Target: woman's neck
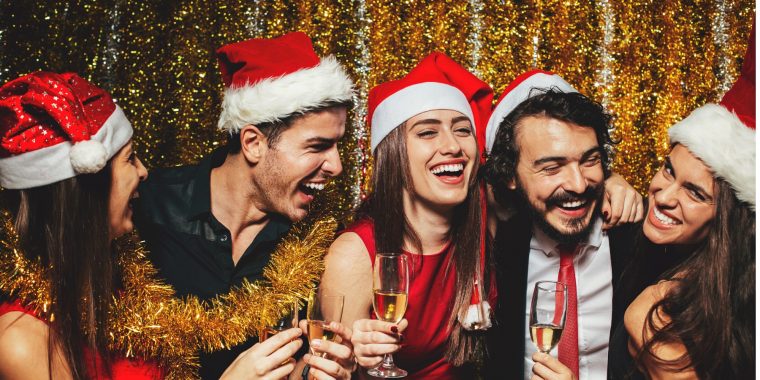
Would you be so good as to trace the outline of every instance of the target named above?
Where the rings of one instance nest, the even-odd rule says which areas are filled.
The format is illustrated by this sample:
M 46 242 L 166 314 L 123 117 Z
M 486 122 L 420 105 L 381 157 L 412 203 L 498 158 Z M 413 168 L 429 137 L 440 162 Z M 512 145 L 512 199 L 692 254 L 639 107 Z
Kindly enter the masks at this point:
M 415 247 L 409 239 L 405 239 L 404 244 L 404 249 L 408 251 L 425 255 L 434 254 L 438 253 L 449 242 L 452 216 L 453 210 L 444 210 L 432 208 L 417 200 L 413 201 L 408 193 L 404 192 L 403 205 L 406 217 L 411 227 L 419 239 L 421 252 L 417 252 L 418 247 Z

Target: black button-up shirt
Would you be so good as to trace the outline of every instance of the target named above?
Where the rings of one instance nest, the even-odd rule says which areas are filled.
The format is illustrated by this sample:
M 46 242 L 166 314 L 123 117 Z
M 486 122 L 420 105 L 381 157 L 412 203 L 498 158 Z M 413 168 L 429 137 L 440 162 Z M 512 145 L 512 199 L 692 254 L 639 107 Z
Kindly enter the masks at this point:
M 195 165 L 154 170 L 139 188 L 139 200 L 135 206 L 135 221 L 139 234 L 147 243 L 151 259 L 164 279 L 173 286 L 179 297 L 194 295 L 204 300 L 229 292 L 231 288 L 240 284 L 244 278 L 253 281 L 261 279 L 272 252 L 290 227 L 289 221 L 282 216 L 273 215 L 268 223 L 250 244 L 235 266 L 232 257 L 232 241 L 229 229 L 220 223 L 211 213 L 210 182 L 210 173 L 212 169 L 221 165 L 227 156 L 227 150 L 221 147 Z M 201 375 L 203 379 L 218 379 L 237 355 L 255 343 L 257 339 L 253 338 L 247 342 L 230 350 L 200 355 Z

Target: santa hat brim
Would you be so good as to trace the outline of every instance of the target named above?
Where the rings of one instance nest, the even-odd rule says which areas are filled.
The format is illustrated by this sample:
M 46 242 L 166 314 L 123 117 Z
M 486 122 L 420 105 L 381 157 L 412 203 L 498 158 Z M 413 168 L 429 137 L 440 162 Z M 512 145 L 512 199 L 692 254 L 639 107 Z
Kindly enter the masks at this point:
M 353 82 L 345 71 L 333 56 L 322 58 L 318 65 L 310 68 L 299 70 L 279 77 L 271 78 L 243 86 L 227 88 L 225 92 L 218 127 L 233 134 L 237 132 L 246 125 L 255 125 L 274 122 L 290 115 L 307 112 L 334 102 L 345 102 L 350 101 L 353 95 Z
M 684 145 L 688 150 L 702 161 L 713 171 L 715 175 L 727 181 L 735 191 L 738 199 L 749 204 L 754 212 L 756 206 L 755 189 L 756 184 L 755 157 L 755 131 L 745 126 L 736 114 L 717 104 L 707 104 L 695 110 L 687 117 L 669 129 L 670 142 Z
M 0 186 L 7 189 L 26 189 L 51 184 L 80 174 L 72 164 L 71 153 L 75 145 L 68 140 L 52 146 L 21 154 L 0 159 Z M 104 148 L 107 160 L 113 157 L 131 138 L 134 133 L 130 123 L 118 104 L 114 111 L 100 128 L 96 134 L 91 136 L 89 140 L 78 143 L 77 145 L 91 141 Z

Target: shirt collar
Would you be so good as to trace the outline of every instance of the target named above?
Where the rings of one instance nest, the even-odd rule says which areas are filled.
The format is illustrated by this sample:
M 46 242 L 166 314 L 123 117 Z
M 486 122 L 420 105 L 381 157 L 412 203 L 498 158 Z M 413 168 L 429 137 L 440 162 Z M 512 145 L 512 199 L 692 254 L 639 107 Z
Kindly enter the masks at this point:
M 530 246 L 531 250 L 540 250 L 547 256 L 551 256 L 558 253 L 557 247 L 559 243 L 555 241 L 543 232 L 541 229 L 534 225 L 533 228 L 533 238 L 531 239 Z M 599 216 L 592 222 L 594 223 L 590 232 L 587 241 L 579 243 L 580 247 L 587 246 L 599 248 L 603 239 L 603 221 Z
M 211 213 L 210 184 L 210 178 L 211 170 L 222 165 L 228 154 L 228 148 L 224 146 L 214 150 L 213 152 L 201 160 L 198 165 L 198 169 L 195 176 L 192 181 L 192 193 L 188 216 L 188 219 L 194 219 Z

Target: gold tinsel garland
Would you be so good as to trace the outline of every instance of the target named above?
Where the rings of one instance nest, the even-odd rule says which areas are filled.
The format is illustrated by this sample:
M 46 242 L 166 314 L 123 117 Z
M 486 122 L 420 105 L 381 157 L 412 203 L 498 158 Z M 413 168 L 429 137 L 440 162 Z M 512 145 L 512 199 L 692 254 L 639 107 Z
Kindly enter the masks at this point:
M 337 224 L 333 218 L 322 218 L 307 230 L 296 225 L 278 246 L 264 272 L 265 281 L 245 282 L 238 288 L 209 302 L 202 302 L 193 296 L 182 299 L 175 298 L 173 289 L 158 278 L 156 270 L 147 257 L 148 253 L 143 244 L 132 235 L 120 241 L 118 263 L 123 273 L 123 288 L 119 297 L 114 299 L 106 326 L 109 332 L 111 348 L 128 356 L 157 360 L 160 366 L 166 370 L 166 379 L 182 379 L 197 378 L 197 352 L 225 349 L 244 342 L 275 321 L 285 312 L 286 306 L 305 298 L 323 270 L 323 257 L 333 237 Z M 0 214 L 0 291 L 18 298 L 43 318 L 53 321 L 54 317 L 48 313 L 52 302 L 45 270 L 40 262 L 28 259 L 19 248 L 19 239 L 9 212 Z

